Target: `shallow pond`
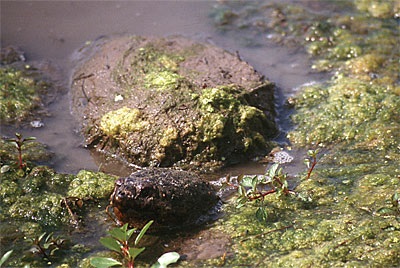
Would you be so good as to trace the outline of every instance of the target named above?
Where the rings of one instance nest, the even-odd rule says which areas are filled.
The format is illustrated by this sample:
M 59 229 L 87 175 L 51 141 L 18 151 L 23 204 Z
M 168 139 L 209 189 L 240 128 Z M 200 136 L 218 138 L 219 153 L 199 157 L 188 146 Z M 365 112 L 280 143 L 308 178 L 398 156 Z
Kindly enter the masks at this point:
M 189 37 L 195 40 L 209 42 L 233 52 L 239 51 L 241 57 L 279 86 L 282 92 L 277 93 L 282 103 L 283 94 L 289 94 L 300 85 L 313 80 L 320 80 L 322 75 L 312 74 L 306 55 L 281 47 L 272 44 L 268 47 L 248 48 L 235 41 L 233 37 L 226 37 L 217 32 L 209 15 L 214 2 L 195 1 L 188 3 L 135 1 L 134 3 L 124 2 L 65 2 L 55 3 L 48 1 L 34 2 L 23 2 L 3 1 L 2 6 L 2 47 L 13 45 L 21 47 L 28 60 L 49 60 L 58 66 L 61 70 L 63 77 L 68 78 L 72 68 L 71 63 L 73 52 L 83 46 L 86 41 L 90 41 L 104 35 L 125 34 L 165 36 L 179 34 Z M 53 116 L 48 118 L 43 118 L 44 127 L 36 129 L 29 128 L 20 130 L 23 134 L 37 137 L 39 141 L 45 142 L 56 155 L 53 166 L 58 172 L 76 172 L 81 169 L 91 169 L 96 170 L 98 164 L 93 159 L 89 152 L 81 148 L 82 138 L 77 135 L 78 129 L 75 121 L 69 113 L 69 101 L 67 95 L 62 95 L 50 107 L 50 111 Z M 13 130 L 2 126 L 2 134 L 13 135 Z M 286 127 L 284 120 L 281 127 Z
M 164 250 L 175 250 L 186 255 L 188 260 L 181 266 L 269 266 L 284 267 L 302 261 L 300 266 L 329 267 L 346 263 L 346 256 L 352 252 L 352 264 L 360 266 L 367 264 L 378 267 L 397 258 L 369 261 L 379 247 L 388 247 L 385 252 L 377 254 L 395 255 L 395 244 L 400 242 L 398 215 L 396 220 L 389 215 L 378 225 L 375 212 L 387 203 L 372 204 L 368 202 L 368 189 L 374 193 L 372 201 L 387 194 L 386 201 L 399 186 L 399 172 L 390 161 L 399 159 L 392 155 L 369 168 L 358 159 L 371 156 L 360 148 L 357 155 L 352 151 L 347 159 L 330 155 L 325 158 L 320 177 L 314 181 L 307 181 L 298 189 L 313 192 L 314 203 L 305 209 L 296 201 L 289 203 L 276 201 L 273 196 L 267 200 L 273 204 L 272 220 L 262 225 L 254 217 L 255 208 L 250 206 L 240 212 L 230 205 L 226 209 L 225 216 L 209 228 L 191 233 L 169 234 L 159 237 L 148 237 L 148 253 L 142 256 L 145 263 L 152 263 Z M 233 30 L 226 34 L 217 30 L 210 15 L 219 2 L 199 1 L 182 2 L 162 1 L 68 1 L 1 1 L 1 47 L 12 45 L 21 47 L 28 61 L 50 60 L 57 68 L 61 84 L 68 85 L 75 51 L 87 42 L 103 36 L 123 34 L 166 36 L 180 34 L 201 42 L 209 42 L 239 55 L 278 86 L 277 97 L 278 122 L 282 132 L 275 140 L 282 144 L 289 143 L 285 133 L 292 128 L 289 118 L 291 111 L 285 104 L 286 99 L 298 92 L 299 87 L 305 83 L 326 81 L 331 75 L 319 73 L 310 68 L 312 64 L 303 50 L 275 44 L 270 36 Z M 12 137 L 16 131 L 26 136 L 34 136 L 54 153 L 49 165 L 60 173 L 76 174 L 81 170 L 108 170 L 117 176 L 128 175 L 132 171 L 119 163 L 90 152 L 82 146 L 83 140 L 75 120 L 70 114 L 68 94 L 64 91 L 48 108 L 52 116 L 39 118 L 45 125 L 41 128 L 1 126 L 0 134 Z M 106 202 L 102 202 L 87 216 L 86 225 L 80 229 L 65 230 L 73 242 L 93 251 L 104 250 L 98 240 L 112 224 L 103 213 Z M 265 172 L 266 164 L 253 162 L 242 164 L 212 175 L 212 180 L 226 175 L 261 174 Z M 309 146 L 305 146 L 291 151 L 296 160 L 284 170 L 292 177 L 304 170 L 303 158 Z M 316 4 L 307 7 L 322 13 L 327 6 Z M 363 177 L 365 173 L 382 172 L 376 176 Z M 336 152 L 346 153 L 346 148 L 340 147 Z M 74 250 L 85 256 L 85 250 Z M 390 230 L 392 237 L 386 237 Z M 341 166 L 349 162 L 350 166 Z M 360 211 L 368 215 L 363 217 Z M 357 198 L 362 198 L 358 205 Z M 353 185 L 359 188 L 348 188 Z

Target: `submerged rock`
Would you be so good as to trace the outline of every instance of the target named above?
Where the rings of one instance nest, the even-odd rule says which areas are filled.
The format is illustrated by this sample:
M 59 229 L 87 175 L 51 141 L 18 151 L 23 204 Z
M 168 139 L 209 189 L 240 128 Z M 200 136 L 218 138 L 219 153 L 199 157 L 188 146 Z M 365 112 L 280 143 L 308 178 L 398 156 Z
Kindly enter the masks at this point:
M 133 173 L 131 176 L 116 180 L 113 194 L 111 196 L 111 203 L 115 216 L 123 223 L 128 223 L 132 226 L 140 228 L 144 226 L 149 220 L 155 220 L 154 227 L 182 227 L 204 223 L 206 219 L 201 217 L 207 214 L 218 202 L 219 200 L 213 187 L 207 182 L 195 175 L 186 171 L 182 171 L 160 168 L 152 168 Z
M 159 38 L 149 38 L 134 36 L 127 36 L 111 39 L 101 39 L 80 52 L 77 67 L 72 78 L 72 111 L 81 122 L 88 145 L 100 151 L 121 157 L 136 165 L 145 166 L 179 166 L 184 169 L 195 166 L 210 167 L 218 167 L 225 164 L 229 164 L 267 153 L 270 148 L 268 140 L 277 132 L 274 120 L 273 90 L 275 85 L 267 81 L 249 65 L 237 56 L 210 45 L 197 43 L 181 37 Z

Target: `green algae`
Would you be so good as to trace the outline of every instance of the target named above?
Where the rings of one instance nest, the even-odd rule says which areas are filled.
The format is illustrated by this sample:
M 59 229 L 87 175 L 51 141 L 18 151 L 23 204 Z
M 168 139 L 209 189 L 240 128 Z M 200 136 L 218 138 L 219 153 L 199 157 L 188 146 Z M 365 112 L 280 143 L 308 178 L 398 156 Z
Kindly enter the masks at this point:
M 15 146 L 1 138 L 0 140 L 2 146 L 0 152 L 2 167 L 8 166 L 1 175 L 0 194 L 0 203 L 1 211 L 0 215 L 1 247 L 2 251 L 13 249 L 14 253 L 6 263 L 14 267 L 21 267 L 28 263 L 33 267 L 42 267 L 46 262 L 28 253 L 32 245 L 29 241 L 45 232 L 49 233 L 54 232 L 65 237 L 65 230 L 71 228 L 73 224 L 78 224 L 76 220 L 84 221 L 88 210 L 98 213 L 99 209 L 98 202 L 107 202 L 114 185 L 115 177 L 98 172 L 81 170 L 77 175 L 69 174 L 61 174 L 46 166 L 39 166 L 34 164 L 35 161 L 43 161 L 48 159 L 48 154 L 44 145 L 37 142 L 26 143 L 23 148 L 24 160 L 28 164 L 21 170 L 16 164 Z M 76 267 L 77 261 L 83 258 L 83 254 L 92 248 L 87 245 L 84 250 L 72 247 L 60 255 L 51 258 L 54 263 L 63 263 L 72 267 Z M 77 205 L 72 202 L 77 199 L 84 200 L 84 204 Z
M 400 217 L 397 200 L 393 201 L 399 191 L 400 109 L 398 81 L 399 77 L 398 27 L 395 19 L 399 13 L 399 5 L 394 1 L 361 1 L 319 2 L 329 10 L 332 6 L 342 6 L 341 12 L 318 13 L 296 4 L 286 6 L 256 2 L 241 6 L 224 2 L 220 11 L 230 15 L 219 26 L 225 30 L 240 29 L 244 33 L 268 33 L 271 40 L 290 45 L 303 46 L 312 57 L 314 69 L 320 71 L 334 71 L 336 76 L 326 83 L 302 87 L 296 97 L 295 113 L 291 116 L 296 126 L 287 136 L 295 146 L 307 148 L 323 147 L 328 148 L 319 158 L 317 166 L 309 180 L 302 179 L 294 190 L 311 198 L 311 202 L 301 206 L 297 200 L 285 200 L 269 197 L 265 199 L 270 217 L 263 223 L 256 220 L 254 214 L 257 207 L 248 206 L 240 210 L 231 209 L 217 230 L 230 234 L 234 242 L 224 263 L 227 267 L 252 266 L 276 267 L 396 267 L 400 262 Z M 203 266 L 220 263 L 222 260 L 211 260 Z M 270 11 L 271 16 L 264 16 Z
M 116 177 L 99 172 L 95 172 L 83 170 L 81 170 L 71 182 L 69 186 L 67 194 L 70 196 L 77 197 L 83 199 L 83 198 L 104 199 L 108 199 L 112 192 L 114 188 L 114 184 Z
M 393 18 L 399 15 L 400 10 L 400 6 L 397 1 L 392 1 L 370 0 L 356 0 L 355 3 L 356 8 L 362 11 L 364 11 L 368 12 L 371 16 L 384 19 L 389 18 Z
M 334 142 L 349 142 L 357 143 L 358 148 L 381 150 L 391 149 L 389 151 L 397 150 L 400 145 L 400 119 L 400 100 L 399 96 L 386 88 L 386 87 L 375 85 L 355 79 L 345 78 L 334 79 L 326 88 L 322 85 L 318 85 L 305 88 L 296 100 L 297 113 L 293 117 L 293 121 L 298 125 L 297 129 L 290 133 L 289 137 L 294 143 L 304 145 L 310 144 L 314 145 L 327 144 Z
M 346 76 L 356 77 L 377 84 L 394 87 L 399 79 L 400 64 L 398 60 L 400 53 L 397 47 L 399 31 L 396 20 L 400 13 L 400 7 L 396 1 L 358 0 L 360 1 L 352 1 L 318 2 L 321 6 L 320 10 L 313 11 L 313 9 L 295 2 L 289 5 L 274 3 L 267 4 L 262 1 L 254 1 L 242 5 L 226 2 L 215 7 L 214 14 L 216 26 L 225 31 L 240 31 L 246 39 L 252 35 L 254 40 L 258 40 L 260 35 L 268 34 L 270 40 L 290 46 L 302 46 L 313 59 L 312 68 L 319 71 L 334 71 Z M 235 14 L 228 16 L 230 20 L 219 20 L 225 14 Z
M 113 72 L 114 80 L 125 87 L 128 87 L 128 94 L 132 85 L 142 85 L 148 89 L 154 89 L 164 91 L 164 90 L 177 89 L 180 80 L 185 79 L 178 74 L 179 67 L 179 63 L 184 60 L 184 55 L 188 53 L 193 53 L 188 51 L 183 53 L 180 55 L 156 48 L 155 44 L 148 44 L 138 49 L 138 53 L 135 53 L 131 61 L 132 72 L 127 73 L 122 69 L 125 59 L 132 55 L 132 50 L 127 50 L 120 64 L 121 66 Z
M 263 126 L 265 126 L 266 118 L 265 114 L 259 109 L 249 105 L 240 95 L 242 92 L 239 87 L 231 86 L 227 86 L 215 88 L 210 88 L 204 89 L 199 97 L 198 102 L 202 117 L 196 127 L 199 131 L 199 137 L 202 137 L 202 142 L 214 142 L 221 138 L 238 136 L 238 138 L 230 141 L 240 143 L 236 146 L 245 152 L 248 150 L 256 150 L 256 148 L 262 148 L 269 147 L 264 137 L 268 134 L 263 131 Z M 222 157 L 227 157 L 227 154 L 223 154 Z M 223 139 L 221 142 L 225 142 Z
M 143 130 L 149 123 L 141 118 L 143 114 L 137 109 L 135 109 L 124 107 L 114 111 L 111 111 L 103 116 L 100 123 L 100 127 L 102 131 L 106 134 L 110 136 L 115 136 L 119 135 L 123 137 L 127 137 L 130 132 Z
M 283 200 L 271 195 L 265 201 L 269 211 L 270 217 L 264 222 L 257 221 L 254 214 L 255 208 L 251 205 L 245 206 L 239 210 L 231 205 L 227 207 L 227 216 L 210 229 L 210 232 L 225 232 L 233 241 L 231 248 L 227 248 L 227 257 L 222 266 L 231 267 L 249 266 L 278 267 L 307 267 L 311 264 L 316 267 L 341 267 L 350 264 L 354 267 L 390 267 L 397 264 L 400 260 L 400 220 L 400 214 L 389 214 L 382 215 L 378 213 L 381 207 L 390 207 L 390 197 L 395 189 L 399 189 L 400 183 L 397 177 L 391 175 L 371 174 L 366 174 L 357 180 L 353 186 L 339 184 L 331 180 L 323 178 L 316 173 L 308 180 L 301 181 L 295 191 L 306 193 L 312 198 L 312 202 L 304 206 L 301 201 L 291 198 Z M 215 259 L 195 265 L 206 267 L 210 265 L 221 265 L 221 260 Z M 183 267 L 191 264 L 183 263 Z
M 183 78 L 179 75 L 175 73 L 168 71 L 160 71 L 162 72 L 146 74 L 145 79 L 145 87 L 151 88 L 155 88 L 162 91 L 167 90 L 173 88 L 177 88 L 178 83 L 180 78 L 181 79 Z
M 31 115 L 33 110 L 40 107 L 41 103 L 40 93 L 47 89 L 46 83 L 35 80 L 25 72 L 8 67 L 0 67 L 0 120 L 4 123 L 9 123 L 20 122 L 25 119 L 26 119 Z

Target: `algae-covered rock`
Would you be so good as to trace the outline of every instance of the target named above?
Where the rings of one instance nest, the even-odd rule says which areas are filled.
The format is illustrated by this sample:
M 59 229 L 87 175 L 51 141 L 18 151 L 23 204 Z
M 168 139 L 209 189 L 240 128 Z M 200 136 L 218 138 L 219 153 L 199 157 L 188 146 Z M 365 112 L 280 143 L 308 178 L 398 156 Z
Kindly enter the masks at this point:
M 133 36 L 99 40 L 81 52 L 79 64 L 74 73 L 71 92 L 73 104 L 72 110 L 83 125 L 83 130 L 88 144 L 100 151 L 115 154 L 135 164 L 143 166 L 169 166 L 178 165 L 184 167 L 189 165 L 220 166 L 266 153 L 269 146 L 269 140 L 275 133 L 273 95 L 274 85 L 267 81 L 248 64 L 240 60 L 237 56 L 210 45 L 197 43 L 181 37 L 159 38 L 148 38 Z

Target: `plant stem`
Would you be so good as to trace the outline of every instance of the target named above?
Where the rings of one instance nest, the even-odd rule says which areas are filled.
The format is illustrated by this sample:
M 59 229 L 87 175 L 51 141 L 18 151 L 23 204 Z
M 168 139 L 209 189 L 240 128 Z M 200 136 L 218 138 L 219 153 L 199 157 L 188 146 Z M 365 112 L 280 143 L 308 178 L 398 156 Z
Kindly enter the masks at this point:
M 264 192 L 259 193 L 256 195 L 249 197 L 250 202 L 251 201 L 262 198 L 265 196 L 276 192 L 276 190 L 275 189 L 271 189 L 271 190 Z
M 19 144 L 18 142 L 18 163 L 19 169 L 23 169 L 24 166 L 22 158 L 22 144 Z
M 312 158 L 312 162 L 313 161 L 311 166 L 308 171 L 307 178 L 305 179 L 309 179 L 314 168 L 317 163 L 316 156 L 313 156 Z

